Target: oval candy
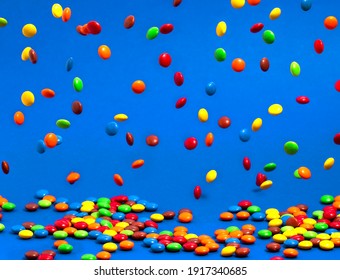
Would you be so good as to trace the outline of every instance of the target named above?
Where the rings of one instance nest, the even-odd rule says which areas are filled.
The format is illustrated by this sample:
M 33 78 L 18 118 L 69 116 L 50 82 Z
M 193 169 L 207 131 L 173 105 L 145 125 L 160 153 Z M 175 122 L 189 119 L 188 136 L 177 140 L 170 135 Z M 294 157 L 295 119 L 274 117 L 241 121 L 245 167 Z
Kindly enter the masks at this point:
M 175 27 L 171 24 L 170 23 L 166 24 L 163 24 L 160 28 L 160 33 L 164 34 L 168 34 L 172 32 L 174 28 Z
M 324 49 L 324 44 L 322 40 L 321 39 L 317 39 L 316 41 L 315 39 L 314 45 L 314 49 L 317 54 L 319 54 L 323 53 Z
M 254 33 L 258 33 L 259 32 L 263 29 L 264 25 L 263 23 L 258 23 L 254 24 L 250 29 L 250 32 Z
M 182 86 L 184 82 L 184 77 L 182 73 L 180 72 L 176 72 L 174 75 L 174 81 L 177 86 Z
M 129 29 L 133 27 L 135 23 L 135 17 L 132 15 L 130 15 L 126 17 L 124 21 L 124 28 Z
M 296 102 L 300 104 L 307 104 L 311 101 L 310 100 L 307 96 L 300 96 L 296 97 Z

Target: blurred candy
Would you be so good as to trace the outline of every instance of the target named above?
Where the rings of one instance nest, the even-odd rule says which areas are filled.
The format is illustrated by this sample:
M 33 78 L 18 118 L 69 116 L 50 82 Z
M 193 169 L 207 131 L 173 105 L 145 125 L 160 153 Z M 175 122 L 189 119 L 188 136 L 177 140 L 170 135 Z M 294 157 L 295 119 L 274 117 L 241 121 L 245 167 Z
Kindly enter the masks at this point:
M 260 188 L 263 190 L 269 189 L 273 184 L 273 182 L 271 180 L 268 180 L 264 181 L 262 184 L 261 182 Z
M 338 134 L 335 134 L 333 140 L 335 144 L 340 145 L 340 133 L 336 133 Z
M 158 36 L 159 32 L 159 28 L 157 27 L 152 27 L 150 28 L 149 28 L 147 32 L 146 37 L 148 40 L 152 40 L 156 38 Z
M 198 119 L 202 122 L 206 122 L 208 119 L 208 112 L 205 108 L 201 108 L 198 112 Z
M 59 119 L 58 121 L 57 119 L 56 125 L 60 128 L 64 129 L 69 128 L 71 124 L 70 121 L 69 121 L 65 119 Z
M 4 174 L 8 174 L 10 169 L 9 166 L 8 162 L 6 161 L 2 161 L 1 168 L 2 166 L 2 170 Z
M 220 21 L 217 25 L 216 28 L 216 35 L 220 37 L 224 35 L 225 35 L 225 34 L 227 30 L 227 26 L 225 22 L 224 21 Z
M 46 146 L 43 140 L 39 140 L 37 144 L 36 150 L 37 148 L 38 153 L 42 154 L 43 153 L 46 151 Z
M 132 134 L 129 132 L 127 132 L 126 135 L 126 141 L 129 146 L 132 146 L 134 142 L 134 138 Z
M 23 92 L 21 96 L 21 100 L 23 104 L 23 105 L 28 106 L 32 106 L 34 104 L 35 100 L 34 94 L 30 91 L 27 91 Z
M 214 136 L 213 133 L 209 132 L 209 134 L 208 132 L 205 139 L 205 143 L 207 147 L 213 146 L 212 145 L 214 140 Z
M 75 77 L 73 80 L 73 88 L 76 90 L 74 91 L 81 92 L 83 89 L 83 82 L 79 77 Z
M 290 66 L 290 70 L 291 74 L 295 77 L 299 76 L 301 71 L 300 66 L 297 62 L 293 61 Z
M 144 92 L 146 87 L 144 82 L 141 80 L 137 80 L 132 83 L 132 91 L 137 94 L 140 94 Z
M 174 28 L 175 27 L 171 24 L 170 23 L 166 24 L 163 24 L 160 28 L 160 33 L 164 34 L 168 34 L 172 32 Z
M 279 104 L 272 104 L 268 109 L 268 113 L 271 115 L 277 116 L 278 115 L 282 113 L 283 109 L 283 107 Z
M 42 97 L 43 96 L 46 98 L 53 98 L 55 96 L 55 92 L 51 89 L 47 88 L 43 88 L 45 89 L 41 90 Z
M 301 0 L 301 7 L 303 11 L 307 11 L 311 9 L 313 0 Z
M 6 19 L 4 18 L 0 18 L 0 27 L 5 27 L 8 23 Z
M 232 65 L 231 65 L 233 70 L 236 72 L 242 72 L 244 69 L 246 65 L 243 59 L 239 58 L 237 58 L 232 61 Z
M 336 17 L 334 16 L 329 16 L 327 17 L 326 17 L 324 21 L 324 25 L 328 30 L 332 30 L 336 28 L 338 24 L 338 21 Z
M 159 57 L 159 64 L 163 67 L 169 67 L 171 63 L 172 60 L 170 54 L 166 53 L 162 53 Z
M 198 144 L 198 142 L 196 138 L 194 137 L 190 137 L 186 139 L 184 143 L 185 148 L 188 150 L 192 150 L 196 148 Z
M 36 64 L 38 59 L 38 58 L 37 54 L 34 49 L 31 48 L 28 53 L 29 54 L 29 58 L 31 62 L 31 63 Z
M 124 28 L 129 29 L 133 27 L 135 23 L 135 17 L 132 15 L 130 15 L 126 17 L 124 21 Z
M 265 24 L 259 23 L 254 24 L 250 29 L 250 32 L 255 33 L 259 32 L 263 29 L 264 25 Z
M 242 142 L 246 142 L 249 141 L 250 137 L 250 133 L 248 129 L 244 128 L 246 129 L 242 129 L 239 134 L 239 137 Z
M 299 148 L 297 143 L 293 141 L 289 141 L 284 144 L 284 150 L 287 154 L 292 155 L 296 154 L 297 153 Z
M 174 7 L 178 7 L 182 2 L 182 0 L 173 0 L 173 5 Z
M 176 103 L 175 106 L 177 109 L 181 108 L 186 104 L 187 100 L 185 97 L 181 97 L 183 98 L 179 98 Z
M 57 3 L 55 4 L 53 4 L 52 7 L 52 15 L 56 18 L 61 18 L 63 13 L 63 9 L 61 5 Z
M 296 102 L 300 104 L 308 104 L 310 101 L 308 97 L 306 96 L 299 96 L 296 98 Z
M 324 169 L 327 170 L 331 169 L 333 166 L 335 161 L 334 158 L 331 157 L 327 159 L 326 160 L 324 163 Z
M 30 38 L 36 35 L 37 31 L 37 29 L 35 25 L 31 24 L 27 24 L 23 26 L 22 30 L 22 34 L 26 37 Z
M 67 7 L 63 10 L 62 15 L 62 21 L 64 22 L 68 22 L 70 20 L 71 16 L 72 13 L 70 8 L 68 7 Z
M 131 167 L 135 169 L 142 167 L 144 164 L 144 160 L 142 159 L 137 159 L 139 160 L 135 160 L 132 164 Z
M 119 113 L 121 114 L 117 114 L 114 116 L 114 120 L 122 122 L 122 121 L 126 121 L 128 118 L 129 117 L 125 114 Z
M 111 52 L 110 48 L 106 45 L 102 45 L 98 47 L 98 53 L 99 57 L 105 60 L 109 59 L 111 56 Z
M 112 121 L 113 122 L 109 122 L 106 126 L 106 130 L 105 128 L 106 133 L 110 136 L 113 136 L 117 134 L 118 132 L 118 124 L 116 122 Z
M 217 171 L 215 170 L 211 170 L 207 172 L 206 177 L 206 182 L 210 183 L 214 181 L 215 181 L 215 180 L 217 177 Z
M 100 24 L 96 21 L 91 21 L 86 24 L 86 28 L 88 32 L 88 33 L 96 35 L 100 33 L 102 29 Z
M 124 183 L 123 179 L 122 179 L 121 175 L 117 174 L 114 174 L 113 179 L 114 181 L 118 186 L 122 186 Z
M 82 104 L 78 101 L 74 101 L 72 104 L 72 110 L 74 114 L 78 115 L 82 113 Z
M 49 133 L 45 135 L 44 140 L 45 145 L 49 148 L 53 148 L 57 145 L 58 141 L 58 137 L 53 133 Z
M 247 0 L 248 4 L 252 6 L 256 6 L 256 5 L 260 4 L 261 0 Z
M 229 127 L 231 125 L 231 121 L 229 117 L 225 116 L 223 116 L 219 118 L 218 122 L 218 126 L 224 129 Z
M 230 3 L 231 1 L 231 6 L 236 9 L 238 9 L 242 8 L 245 4 L 245 0 L 231 0 Z
M 336 90 L 336 91 L 340 92 L 340 80 L 336 81 L 336 82 L 334 86 Z
M 80 179 L 80 174 L 77 172 L 73 172 L 73 171 L 71 172 L 67 175 L 66 180 L 68 183 L 73 184 Z
M 216 90 L 216 86 L 214 82 L 209 82 L 206 86 L 205 90 L 207 94 L 207 95 L 211 96 L 215 94 Z
M 270 30 L 265 30 L 262 36 L 263 39 L 265 43 L 270 44 L 274 43 L 275 39 L 275 34 Z
M 274 20 L 278 18 L 279 16 L 280 18 L 281 13 L 281 9 L 277 7 L 275 8 L 270 12 L 269 17 L 271 20 Z
M 265 58 L 265 57 L 261 59 L 260 62 L 260 66 L 261 70 L 265 72 L 268 71 L 269 67 L 270 67 L 270 63 L 268 59 L 269 58 Z
M 225 60 L 226 58 L 226 53 L 224 49 L 223 48 L 219 48 L 215 50 L 215 55 L 214 53 L 215 59 L 219 62 L 221 62 Z
M 17 111 L 14 115 L 14 122 L 18 125 L 22 125 L 24 122 L 24 115 L 21 111 Z
M 311 177 L 311 173 L 309 169 L 306 167 L 301 167 L 299 168 L 298 169 L 298 173 L 301 177 L 301 178 L 305 179 L 309 179 Z
M 324 45 L 322 40 L 318 39 L 316 40 L 315 40 L 314 44 L 314 48 L 316 53 L 321 54 L 324 50 Z
M 251 166 L 251 162 L 249 158 L 248 157 L 244 157 L 243 160 L 243 165 L 244 169 L 248 171 L 249 169 L 250 171 Z
M 257 118 L 253 121 L 252 126 L 252 130 L 255 132 L 259 130 L 262 126 L 262 120 L 261 118 Z
M 21 58 L 24 62 L 25 61 L 29 60 L 29 52 L 31 49 L 31 47 L 28 47 L 24 48 L 24 49 L 21 54 Z
M 183 85 L 184 81 L 184 77 L 182 73 L 180 72 L 176 72 L 174 75 L 174 81 L 177 86 L 179 86 Z
M 194 196 L 197 200 L 198 199 L 200 198 L 202 193 L 201 188 L 200 186 L 196 186 L 194 189 Z
M 73 59 L 71 56 L 66 62 L 66 69 L 68 73 L 73 67 Z

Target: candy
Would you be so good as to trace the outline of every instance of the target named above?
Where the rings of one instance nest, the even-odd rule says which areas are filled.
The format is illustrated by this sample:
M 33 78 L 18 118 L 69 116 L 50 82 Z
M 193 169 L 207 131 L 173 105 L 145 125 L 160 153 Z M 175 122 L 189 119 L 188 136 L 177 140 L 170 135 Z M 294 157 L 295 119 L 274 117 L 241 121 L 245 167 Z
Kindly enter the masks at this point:
M 311 171 L 306 167 L 302 167 L 298 168 L 298 173 L 301 177 L 301 178 L 305 179 L 309 179 L 311 176 Z
M 192 150 L 196 148 L 198 144 L 198 142 L 196 138 L 194 137 L 188 137 L 184 142 L 184 147 L 188 150 Z
M 174 75 L 174 81 L 177 86 L 182 86 L 184 82 L 184 77 L 182 73 L 180 72 L 176 72 Z
M 268 71 L 270 66 L 270 62 L 269 62 L 268 58 L 265 57 L 261 59 L 260 62 L 260 67 L 263 72 L 264 72 Z
M 310 101 L 308 97 L 306 96 L 298 96 L 296 99 L 297 103 L 302 104 L 308 104 Z
M 214 135 L 210 132 L 208 133 L 207 134 L 205 139 L 205 143 L 207 147 L 211 147 L 213 143 L 214 139 Z
M 73 62 L 74 64 L 73 59 L 71 56 L 66 62 L 66 70 L 67 72 L 71 71 L 72 67 L 73 69 Z
M 83 82 L 79 77 L 75 77 L 73 80 L 73 87 L 75 91 L 80 92 L 83 90 Z
M 216 92 L 216 86 L 214 82 L 210 82 L 206 85 L 205 90 L 207 94 L 207 95 L 211 96 L 215 94 Z
M 322 197 L 321 195 L 320 202 L 323 204 L 332 204 L 334 201 L 334 197 L 331 195 L 323 195 Z
M 264 42 L 268 44 L 273 44 L 275 40 L 275 34 L 270 30 L 265 30 L 263 33 L 262 37 Z
M 314 49 L 317 54 L 319 54 L 323 53 L 324 49 L 324 44 L 322 40 L 320 39 L 318 39 L 314 41 Z
M 249 141 L 250 137 L 250 133 L 248 129 L 244 128 L 246 129 L 242 129 L 239 133 L 239 137 L 242 142 L 246 142 Z
M 28 53 L 29 55 L 29 60 L 30 60 L 32 64 L 36 64 L 38 59 L 37 53 L 36 53 L 34 49 L 31 48 Z
M 340 145 L 340 133 L 338 133 L 334 135 L 333 140 L 335 144 Z
M 333 166 L 335 161 L 334 158 L 330 157 L 331 158 L 326 159 L 324 163 L 324 169 L 327 170 L 331 169 Z
M 320 249 L 325 250 L 332 250 L 334 247 L 334 243 L 332 241 L 328 240 L 321 240 L 319 244 Z
M 245 68 L 246 64 L 244 60 L 240 58 L 237 58 L 232 61 L 232 66 L 231 64 L 232 69 L 236 72 L 242 72 Z
M 174 28 L 174 26 L 172 24 L 168 23 L 167 24 L 163 24 L 160 28 L 160 33 L 164 34 L 168 34 L 172 32 Z
M 58 121 L 57 119 L 56 125 L 60 128 L 64 129 L 69 128 L 71 124 L 68 120 L 64 119 L 59 119 Z
M 100 24 L 96 21 L 91 21 L 86 24 L 86 29 L 88 33 L 96 35 L 100 33 L 102 29 Z
M 208 119 L 208 112 L 205 108 L 201 108 L 198 112 L 198 118 L 200 122 L 206 122 Z
M 328 30 L 332 30 L 336 28 L 338 24 L 338 21 L 336 17 L 334 16 L 329 16 L 327 17 L 326 17 L 324 21 L 324 25 Z
M 257 132 L 262 126 L 262 120 L 261 118 L 257 118 L 253 121 L 252 126 L 252 131 Z
M 105 131 L 107 135 L 112 136 L 116 135 L 117 134 L 119 129 L 118 128 L 118 124 L 116 122 L 112 121 L 113 122 L 109 122 L 106 126 Z
M 96 260 L 97 258 L 95 255 L 91 254 L 84 254 L 81 256 L 81 260 Z
M 261 182 L 260 188 L 263 190 L 265 190 L 271 187 L 273 183 L 271 180 L 268 180 L 264 181 L 262 184 Z
M 217 24 L 216 29 L 216 35 L 220 37 L 224 36 L 227 30 L 227 26 L 225 22 L 223 21 L 221 21 Z
M 276 116 L 281 114 L 283 110 L 283 107 L 279 104 L 272 104 L 268 109 L 268 113 L 271 115 Z
M 134 138 L 132 134 L 129 132 L 127 132 L 126 135 L 126 141 L 129 146 L 132 146 L 134 142 Z
M 36 26 L 30 23 L 31 24 L 27 24 L 23 26 L 22 30 L 22 34 L 26 37 L 30 38 L 35 36 L 37 32 L 37 30 Z
M 69 184 L 73 184 L 80 179 L 80 174 L 77 172 L 71 171 L 73 172 L 71 172 L 67 175 L 66 180 Z
M 0 27 L 5 27 L 8 23 L 6 19 L 1 17 L 0 20 Z
M 182 0 L 173 0 L 173 5 L 174 7 L 178 7 L 182 2 Z
M 159 62 L 160 66 L 165 67 L 165 68 L 170 66 L 170 65 L 172 61 L 170 54 L 166 53 L 162 53 L 159 57 Z
M 293 61 L 290 65 L 290 70 L 291 74 L 295 77 L 299 76 L 301 71 L 300 66 L 297 62 Z
M 45 89 L 41 90 L 42 97 L 43 96 L 47 98 L 53 98 L 55 96 L 55 92 L 51 89 L 47 88 L 43 88 Z
M 24 48 L 24 49 L 21 54 L 21 58 L 24 62 L 25 61 L 29 60 L 29 53 L 32 48 L 31 47 L 28 47 Z
M 131 167 L 135 169 L 142 167 L 144 164 L 144 160 L 142 159 L 137 159 L 139 160 L 135 160 L 132 164 Z
M 130 15 L 126 17 L 124 21 L 124 28 L 129 29 L 133 27 L 135 23 L 135 17 L 132 15 Z
M 206 177 L 206 181 L 207 183 L 211 183 L 216 180 L 217 176 L 217 171 L 215 170 L 211 170 L 207 172 Z
M 270 12 L 269 17 L 271 20 L 274 20 L 280 17 L 281 13 L 281 9 L 277 7 L 275 8 Z
M 146 38 L 149 40 L 153 40 L 154 39 L 158 36 L 159 32 L 159 28 L 157 27 L 152 27 L 150 28 L 149 28 L 146 34 Z
M 312 6 L 313 0 L 301 0 L 301 7 L 303 11 L 306 11 L 310 10 Z
M 62 15 L 62 21 L 64 22 L 68 22 L 70 20 L 72 12 L 70 8 L 68 7 L 67 7 L 63 10 Z
M 218 121 L 218 125 L 219 127 L 224 129 L 229 127 L 231 125 L 231 121 L 229 117 L 223 116 L 221 117 L 220 117 Z
M 230 3 L 231 1 L 231 6 L 236 9 L 238 9 L 242 8 L 245 4 L 245 0 L 231 0 Z
M 110 58 L 111 56 L 111 52 L 110 48 L 106 45 L 102 45 L 98 47 L 98 53 L 99 57 L 103 59 L 104 60 L 106 60 Z
M 224 49 L 223 48 L 219 48 L 217 49 L 216 49 L 214 54 L 215 58 L 218 62 L 222 62 L 223 61 L 226 59 L 226 53 Z
M 249 169 L 250 171 L 251 166 L 251 162 L 249 158 L 248 157 L 244 157 L 243 160 L 243 165 L 244 169 L 248 171 Z
M 259 23 L 254 24 L 250 29 L 250 32 L 254 33 L 258 33 L 259 32 L 263 29 L 264 25 L 265 24 Z
M 137 80 L 132 83 L 132 91 L 137 94 L 140 94 L 144 92 L 146 87 L 145 83 L 141 80 Z
M 276 164 L 274 163 L 269 163 L 264 166 L 264 171 L 268 172 L 272 171 L 276 169 Z
M 22 101 L 23 105 L 28 106 L 32 106 L 34 104 L 35 100 L 34 94 L 30 91 L 24 91 L 21 96 L 21 103 Z
M 57 145 L 58 141 L 58 136 L 57 138 L 56 134 L 52 133 L 47 133 L 44 138 L 44 142 L 47 147 L 49 148 L 53 148 Z
M 200 186 L 196 186 L 194 189 L 194 196 L 197 200 L 198 199 L 200 198 L 202 193 L 201 188 Z
M 284 150 L 287 154 L 292 155 L 296 154 L 297 153 L 299 148 L 297 143 L 293 141 L 289 141 L 284 144 Z
M 258 5 L 261 1 L 262 0 L 247 0 L 248 4 L 252 6 L 254 6 Z

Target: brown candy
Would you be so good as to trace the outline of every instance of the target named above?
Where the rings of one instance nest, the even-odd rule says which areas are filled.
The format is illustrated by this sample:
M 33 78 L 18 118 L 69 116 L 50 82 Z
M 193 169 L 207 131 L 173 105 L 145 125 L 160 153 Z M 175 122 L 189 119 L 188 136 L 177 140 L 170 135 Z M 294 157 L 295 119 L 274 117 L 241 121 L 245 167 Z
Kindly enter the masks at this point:
M 9 165 L 6 161 L 2 161 L 2 170 L 4 174 L 8 174 L 9 172 Z
M 38 252 L 33 250 L 30 250 L 26 252 L 25 255 L 26 259 L 30 260 L 34 260 L 38 259 L 39 255 L 39 253 Z
M 37 210 L 39 207 L 40 206 L 36 203 L 31 202 L 33 203 L 28 203 L 25 205 L 25 209 L 28 211 L 32 212 Z
M 136 232 L 140 230 L 138 226 L 128 225 L 130 226 L 125 227 L 125 230 L 130 230 L 134 232 Z
M 155 135 L 149 135 L 146 139 L 146 144 L 149 146 L 157 146 L 159 142 L 159 140 L 157 136 Z
M 276 252 L 280 251 L 281 247 L 281 245 L 280 244 L 275 242 L 270 242 L 272 243 L 268 243 L 266 246 L 267 250 L 271 252 Z
M 302 211 L 306 212 L 308 210 L 308 206 L 304 204 L 299 204 L 295 206 L 297 207 Z
M 235 255 L 237 257 L 243 258 L 248 256 L 250 252 L 250 249 L 245 247 L 241 247 L 237 249 L 236 248 Z
M 82 113 L 83 107 L 82 109 L 82 104 L 78 101 L 74 101 L 72 104 L 72 109 L 73 113 L 78 115 Z
M 280 233 L 281 233 L 281 231 L 280 227 L 279 227 L 271 226 L 273 227 L 268 227 L 268 230 L 272 232 L 273 235 Z
M 169 220 L 174 218 L 176 215 L 177 214 L 173 211 L 166 211 L 161 215 L 163 215 L 165 220 Z
M 134 142 L 134 138 L 132 134 L 129 132 L 127 132 L 126 135 L 126 141 L 129 146 L 132 146 Z
M 31 230 L 30 229 L 36 224 L 33 222 L 24 222 L 23 224 L 22 222 L 22 226 L 26 228 L 25 229 Z
M 135 17 L 132 15 L 130 15 L 126 17 L 124 21 L 124 28 L 129 29 L 133 27 L 135 22 Z
M 291 217 L 287 219 L 285 224 L 287 225 L 285 226 L 291 226 L 295 228 L 296 227 L 298 227 L 299 223 L 297 219 L 295 217 Z
M 224 129 L 227 128 L 231 125 L 231 121 L 230 118 L 226 117 L 227 116 L 222 116 L 218 121 L 219 128 L 220 127 Z
M 136 221 L 131 224 L 133 226 L 136 226 L 140 229 L 138 230 L 143 230 L 145 227 L 144 223 Z
M 141 231 L 136 231 L 136 233 L 135 231 L 131 237 L 133 240 L 143 240 L 146 236 L 147 234 L 145 232 Z

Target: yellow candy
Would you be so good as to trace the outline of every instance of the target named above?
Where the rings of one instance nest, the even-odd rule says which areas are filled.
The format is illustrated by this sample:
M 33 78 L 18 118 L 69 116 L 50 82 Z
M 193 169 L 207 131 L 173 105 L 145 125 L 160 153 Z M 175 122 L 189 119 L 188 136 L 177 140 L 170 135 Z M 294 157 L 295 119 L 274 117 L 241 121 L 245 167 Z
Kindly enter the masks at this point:
M 92 201 L 84 201 L 80 204 L 83 205 L 89 205 L 93 206 L 96 204 Z
M 297 233 L 298 234 L 303 235 L 306 231 L 307 233 L 307 229 L 302 227 L 296 227 L 295 230 Z
M 96 218 L 95 220 L 95 218 L 91 216 L 91 218 L 89 217 L 90 218 L 85 218 L 84 221 L 86 223 L 89 225 L 90 224 L 95 223 Z
M 319 243 L 319 247 L 324 250 L 332 250 L 334 247 L 334 243 L 332 241 L 328 240 L 323 240 Z
M 271 219 L 268 224 L 268 226 L 279 227 L 281 226 L 283 222 L 282 220 L 278 218 L 273 218 L 275 219 Z
M 217 36 L 221 37 L 221 36 L 225 35 L 225 34 L 227 30 L 227 26 L 225 22 L 224 21 L 220 21 L 217 25 L 216 28 L 216 32 Z
M 127 227 L 128 225 L 129 227 L 129 223 L 125 222 L 117 222 L 119 223 L 115 224 L 115 226 L 123 228 L 123 229 Z
M 324 169 L 327 170 L 331 169 L 333 166 L 335 161 L 334 158 L 331 157 L 327 159 L 324 163 Z
M 82 212 L 90 212 L 95 208 L 93 206 L 89 205 L 85 205 L 81 207 L 80 210 Z
M 331 236 L 332 240 L 334 238 L 340 238 L 340 232 L 333 232 L 332 234 L 331 232 Z
M 312 248 L 313 247 L 313 243 L 311 241 L 307 240 L 302 240 L 304 241 L 300 241 L 298 244 L 298 248 L 307 250 Z
M 63 13 L 63 9 L 61 5 L 57 3 L 56 3 L 52 5 L 52 15 L 56 18 L 61 18 Z
M 208 113 L 206 109 L 205 108 L 201 108 L 198 113 L 198 119 L 202 122 L 206 122 L 208 119 Z
M 29 59 L 29 52 L 31 49 L 31 47 L 27 47 L 22 51 L 21 55 L 21 59 L 24 61 L 30 60 Z
M 238 9 L 242 8 L 245 4 L 245 0 L 231 0 L 231 4 L 233 8 Z
M 221 251 L 221 256 L 226 257 L 232 256 L 235 252 L 236 251 L 236 247 L 234 246 L 228 246 L 224 247 Z
M 318 222 L 314 219 L 310 218 L 307 218 L 303 220 L 303 223 L 306 224 L 313 225 L 317 223 Z
M 36 29 L 35 25 L 31 24 L 28 24 L 24 25 L 22 29 L 22 33 L 24 36 L 29 38 L 35 36 L 37 32 L 37 27 Z
M 118 248 L 117 244 L 116 244 L 112 242 L 108 242 L 104 244 L 103 245 L 102 247 L 104 251 L 109 252 L 115 252 Z
M 116 235 L 117 233 L 115 230 L 107 229 L 103 231 L 103 235 L 104 234 L 108 235 L 112 237 Z
M 114 120 L 119 121 L 126 121 L 128 118 L 129 117 L 125 114 L 118 114 L 114 116 Z
M 33 237 L 33 232 L 30 230 L 21 230 L 18 234 L 20 238 L 25 239 L 29 239 Z
M 217 177 L 217 171 L 215 170 L 210 170 L 206 175 L 206 182 L 210 183 L 214 181 Z
M 266 208 L 265 214 L 267 214 L 267 215 L 272 213 L 279 214 L 279 210 L 275 208 L 268 208 L 267 210 Z
M 151 215 L 150 218 L 152 221 L 157 222 L 162 222 L 164 220 L 164 216 L 163 215 L 158 213 L 155 213 Z
M 259 130 L 262 126 L 262 120 L 261 118 L 257 118 L 253 121 L 252 126 L 252 130 L 255 132 Z
M 260 188 L 264 190 L 268 189 L 272 186 L 273 182 L 271 180 L 267 180 L 263 182 L 260 186 Z
M 278 18 L 279 16 L 280 18 L 281 13 L 281 9 L 279 8 L 274 8 L 270 13 L 269 18 L 272 20 L 274 20 Z
M 330 240 L 331 238 L 329 234 L 325 233 L 321 233 L 317 235 L 316 238 L 318 238 L 322 240 Z
M 32 106 L 34 103 L 35 99 L 34 94 L 30 91 L 27 91 L 23 92 L 21 96 L 21 100 L 23 104 L 23 105 L 28 106 Z
M 197 235 L 193 233 L 188 233 L 190 234 L 187 234 L 184 236 L 186 240 L 188 240 L 192 238 L 198 238 L 198 235 Z
M 131 206 L 131 209 L 135 212 L 141 212 L 145 210 L 145 206 L 142 204 L 135 204 Z
M 75 223 L 84 221 L 84 219 L 80 217 L 74 217 L 76 218 L 72 218 L 71 221 L 72 224 L 76 224 Z
M 282 113 L 283 109 L 283 107 L 279 104 L 272 104 L 268 109 L 268 113 L 271 115 L 276 116 Z
M 272 239 L 274 240 L 272 241 L 282 244 L 286 239 L 287 241 L 287 237 L 283 234 L 276 234 L 274 235 L 273 235 Z
M 296 233 L 295 229 L 291 230 L 287 230 L 282 234 L 288 238 L 293 237 L 291 236 L 297 235 L 297 231 Z
M 276 219 L 274 220 L 276 220 L 280 218 L 280 215 L 277 213 L 270 213 L 266 215 L 266 219 L 269 221 Z

